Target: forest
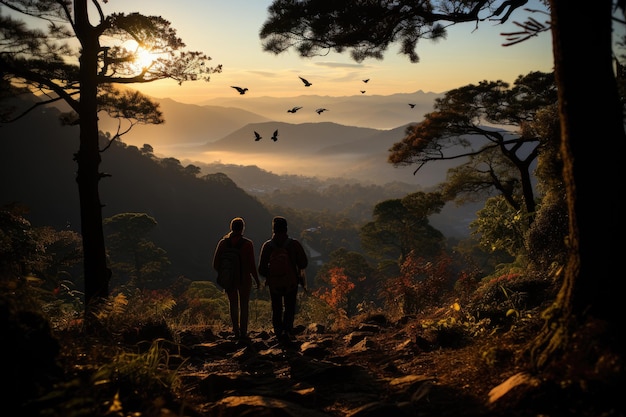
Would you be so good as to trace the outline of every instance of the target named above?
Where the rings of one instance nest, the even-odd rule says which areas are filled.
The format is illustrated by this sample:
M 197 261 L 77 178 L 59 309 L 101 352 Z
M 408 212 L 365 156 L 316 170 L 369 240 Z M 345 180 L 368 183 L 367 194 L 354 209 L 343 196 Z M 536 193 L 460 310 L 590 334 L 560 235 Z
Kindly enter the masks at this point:
M 183 166 L 175 158 L 157 158 L 148 143 L 141 149 L 123 144 L 124 131 L 104 132 L 98 130 L 98 112 L 137 123 L 162 123 L 157 104 L 137 92 L 114 90 L 115 83 L 138 83 L 170 78 L 186 83 L 222 70 L 208 65 L 203 53 L 183 51 L 164 18 L 133 15 L 104 16 L 97 32 L 91 29 L 85 1 L 67 2 L 0 1 L 0 5 L 34 16 L 73 22 L 68 32 L 52 29 L 48 37 L 0 13 L 2 36 L 1 128 L 33 119 L 33 110 L 63 99 L 72 110 L 54 115 L 78 136 L 78 150 L 74 149 L 76 203 L 80 228 L 30 222 L 30 208 L 17 201 L 3 201 L 0 211 L 1 301 L 7 386 L 2 392 L 5 406 L 20 416 L 149 416 L 278 415 L 352 416 L 407 415 L 528 416 L 544 415 L 623 416 L 625 407 L 618 390 L 625 383 L 619 301 L 604 257 L 617 257 L 617 244 L 606 249 L 601 259 L 595 246 L 600 232 L 618 226 L 617 202 L 608 197 L 608 207 L 581 210 L 585 200 L 599 196 L 594 184 L 613 186 L 624 144 L 623 59 L 612 40 L 611 27 L 624 23 L 623 4 L 603 1 L 582 11 L 561 0 L 548 1 L 551 23 L 547 28 L 534 21 L 520 23 L 525 37 L 549 30 L 555 39 L 555 72 L 522 74 L 510 85 L 501 81 L 482 81 L 445 92 L 421 122 L 407 127 L 405 138 L 389 149 L 389 164 L 420 167 L 450 158 L 449 149 L 464 149 L 467 161 L 448 171 L 447 180 L 432 190 L 389 194 L 352 185 L 329 187 L 318 194 L 249 196 L 224 173 L 204 174 L 194 165 Z M 244 216 L 261 225 L 250 233 L 259 244 L 268 237 L 271 213 L 281 213 L 290 221 L 290 232 L 308 248 L 312 266 L 307 269 L 307 286 L 298 292 L 297 341 L 284 345 L 273 343 L 268 289 L 262 287 L 252 295 L 249 341 L 233 340 L 229 332 L 228 299 L 211 279 L 202 279 L 170 258 L 158 234 L 165 202 L 136 211 L 117 211 L 100 200 L 115 167 L 126 182 L 138 181 L 137 171 L 176 194 L 187 188 L 204 192 L 226 232 L 232 213 L 213 197 L 221 194 L 246 206 Z M 412 17 L 400 5 L 372 31 L 389 31 L 389 38 L 358 31 L 349 37 L 334 36 L 355 27 L 338 7 L 331 19 L 309 20 L 302 3 L 276 0 L 260 33 L 267 50 L 278 54 L 294 47 L 303 56 L 320 48 L 350 49 L 356 61 L 381 54 L 389 42 L 403 42 L 408 58 L 413 59 L 417 31 L 395 31 L 396 18 L 442 35 L 439 16 L 418 8 Z M 172 60 L 140 74 L 129 72 L 127 50 L 98 47 L 102 35 L 155 37 L 172 50 Z M 449 238 L 430 222 L 448 204 L 481 204 L 467 238 Z M 601 115 L 617 149 L 598 162 L 581 143 L 599 133 L 594 123 Z M 329 211 L 318 201 L 366 194 L 383 198 Z M 599 85 L 587 88 L 570 69 L 582 44 L 590 59 L 577 65 Z M 456 24 L 473 21 L 472 7 L 445 16 Z M 54 41 L 78 37 L 83 48 L 72 52 Z M 590 19 L 599 24 L 594 33 L 582 33 L 577 27 Z M 211 241 L 189 259 L 205 258 L 217 242 Z M 356 16 L 380 16 L 370 8 L 357 6 Z M 78 53 L 81 64 L 66 64 L 63 54 Z M 106 167 L 107 158 L 116 154 L 127 162 Z M 121 201 L 141 200 L 129 187 Z M 482 137 L 479 147 L 465 138 L 468 134 Z M 493 15 L 507 19 L 504 3 Z M 38 146 L 26 143 L 36 162 Z M 287 202 L 310 199 L 305 208 Z M 42 100 L 31 100 L 35 91 L 45 91 Z M 133 167 L 135 175 L 124 174 L 123 166 Z M 487 7 L 491 2 L 476 1 L 476 8 Z M 43 198 L 53 207 L 56 196 Z

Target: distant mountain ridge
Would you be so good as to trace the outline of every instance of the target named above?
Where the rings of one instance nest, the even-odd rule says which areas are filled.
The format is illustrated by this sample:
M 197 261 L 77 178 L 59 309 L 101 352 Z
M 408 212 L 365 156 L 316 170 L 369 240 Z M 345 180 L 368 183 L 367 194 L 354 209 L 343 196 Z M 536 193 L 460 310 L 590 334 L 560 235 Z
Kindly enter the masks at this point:
M 442 94 L 418 92 L 408 94 L 396 94 L 388 96 L 373 95 L 337 97 L 306 95 L 282 98 L 241 96 L 211 99 L 200 105 L 179 103 L 169 98 L 154 98 L 160 105 L 165 121 L 162 125 L 139 125 L 134 127 L 131 134 L 124 137 L 126 143 L 140 147 L 147 142 L 158 152 L 166 153 L 171 148 L 216 141 L 249 124 L 270 121 L 298 124 L 309 123 L 330 122 L 347 126 L 360 127 L 382 130 L 421 121 L 425 113 L 432 111 L 434 100 Z M 103 117 L 100 122 L 101 130 L 114 132 L 117 128 L 117 121 Z M 286 111 L 297 105 L 304 107 L 296 113 L 290 113 Z M 320 107 L 328 108 L 325 112 L 318 114 L 314 111 Z M 407 103 L 414 103 L 416 108 L 411 108 Z
M 313 95 L 303 95 L 292 97 L 255 97 L 248 94 L 244 96 L 237 95 L 230 98 L 219 98 L 208 100 L 202 103 L 215 106 L 224 106 L 243 109 L 263 116 L 273 121 L 294 123 L 298 124 L 303 123 L 331 122 L 348 126 L 362 127 L 383 130 L 421 121 L 425 113 L 432 111 L 435 99 L 444 95 L 436 93 L 427 93 L 420 90 L 412 93 L 400 93 L 386 96 L 369 94 L 337 97 Z M 286 112 L 294 106 L 303 106 L 300 110 L 293 114 Z M 314 111 L 319 108 L 328 109 L 319 115 Z M 409 103 L 416 104 L 414 108 L 409 107 Z
M 351 179 L 360 183 L 381 185 L 391 182 L 400 182 L 414 185 L 416 189 L 424 189 L 432 187 L 445 180 L 447 170 L 452 167 L 458 165 L 461 161 L 443 161 L 423 167 L 417 175 L 413 174 L 415 167 L 395 167 L 387 161 L 390 147 L 404 138 L 407 125 L 388 130 L 354 127 L 328 122 L 295 124 L 272 121 L 247 125 L 216 141 L 177 149 L 175 153 L 185 161 L 202 167 L 204 163 L 233 163 L 241 165 L 254 165 L 280 175 L 299 175 L 322 178 L 338 178 Z M 276 129 L 278 133 L 278 139 L 275 143 L 270 138 Z M 255 130 L 264 138 L 258 141 L 253 138 Z
M 445 179 L 445 171 L 452 165 L 443 163 L 421 170 L 419 176 L 414 176 L 411 167 L 395 168 L 387 162 L 388 150 L 393 144 L 402 140 L 407 126 L 421 121 L 426 113 L 432 111 L 435 99 L 443 94 L 416 92 L 385 96 L 368 94 L 338 97 L 307 95 L 288 97 L 255 97 L 249 94 L 208 100 L 201 105 L 182 104 L 168 98 L 155 100 L 160 103 L 165 120 L 162 125 L 137 125 L 121 139 L 126 143 L 140 148 L 145 144 L 151 145 L 156 155 L 163 157 L 174 157 L 197 165 L 211 163 L 251 165 L 282 175 L 289 174 L 326 177 L 349 177 L 361 182 L 381 184 L 394 181 L 406 182 L 421 187 L 429 187 Z M 101 130 L 112 132 L 117 130 L 117 122 L 103 117 L 100 123 Z M 272 142 L 269 137 L 278 129 L 278 141 Z M 258 142 L 254 140 L 254 130 L 264 137 Z M 295 106 L 303 106 L 295 113 L 287 112 Z M 316 113 L 316 108 L 327 108 L 320 114 Z

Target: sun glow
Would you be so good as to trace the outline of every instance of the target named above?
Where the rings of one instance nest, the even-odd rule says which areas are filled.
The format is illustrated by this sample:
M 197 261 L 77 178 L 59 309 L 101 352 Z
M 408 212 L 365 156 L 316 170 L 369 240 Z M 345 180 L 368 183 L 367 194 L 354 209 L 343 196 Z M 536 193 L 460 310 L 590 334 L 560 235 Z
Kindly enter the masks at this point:
M 149 50 L 142 47 L 135 41 L 130 41 L 123 46 L 129 51 L 129 53 L 134 55 L 134 60 L 132 65 L 137 71 L 141 71 L 145 69 L 150 68 L 157 61 L 158 55 L 149 51 Z
M 135 65 L 141 68 L 146 68 L 151 66 L 156 60 L 156 56 L 148 51 L 140 47 L 139 46 L 136 52 L 136 56 Z

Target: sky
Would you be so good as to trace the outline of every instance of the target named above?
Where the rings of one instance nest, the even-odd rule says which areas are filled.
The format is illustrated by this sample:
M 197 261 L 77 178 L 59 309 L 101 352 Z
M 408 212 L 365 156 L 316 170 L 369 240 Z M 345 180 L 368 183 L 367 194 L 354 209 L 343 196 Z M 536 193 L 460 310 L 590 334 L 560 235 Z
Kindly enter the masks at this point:
M 271 0 L 111 0 L 102 6 L 106 14 L 118 12 L 160 16 L 169 21 L 189 50 L 203 52 L 212 58 L 210 66 L 223 65 L 223 73 L 213 74 L 209 82 L 200 81 L 186 82 L 179 86 L 176 82 L 167 80 L 131 86 L 154 98 L 171 98 L 181 103 L 200 104 L 211 99 L 239 95 L 231 86 L 248 87 L 245 97 L 292 97 L 304 94 L 327 96 L 344 96 L 359 95 L 363 89 L 369 95 L 391 95 L 397 93 L 413 93 L 417 91 L 440 93 L 469 84 L 475 84 L 483 80 L 512 82 L 520 75 L 533 71 L 552 72 L 553 64 L 550 33 L 546 32 L 515 46 L 503 47 L 505 39 L 500 33 L 519 30 L 514 24 L 496 25 L 492 22 L 482 22 L 476 31 L 473 23 L 463 24 L 449 30 L 448 37 L 435 43 L 426 40 L 418 42 L 419 63 L 411 63 L 407 57 L 398 53 L 400 45 L 392 44 L 382 60 L 369 59 L 357 64 L 346 52 L 311 58 L 302 58 L 292 50 L 278 55 L 263 51 L 259 32 L 265 20 Z M 306 88 L 298 76 L 302 76 L 311 82 L 313 86 Z M 538 21 L 545 22 L 548 16 L 533 14 Z M 524 21 L 520 15 L 513 20 Z M 366 85 L 362 79 L 371 79 Z

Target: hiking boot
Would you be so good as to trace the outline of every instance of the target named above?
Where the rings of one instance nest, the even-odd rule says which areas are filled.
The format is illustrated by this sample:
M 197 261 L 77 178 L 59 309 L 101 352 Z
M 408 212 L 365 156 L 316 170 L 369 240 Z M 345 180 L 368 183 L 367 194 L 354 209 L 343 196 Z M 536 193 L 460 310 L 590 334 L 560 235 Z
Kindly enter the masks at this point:
M 293 332 L 286 332 L 285 335 L 287 340 L 291 342 L 293 342 L 297 341 L 297 339 Z

